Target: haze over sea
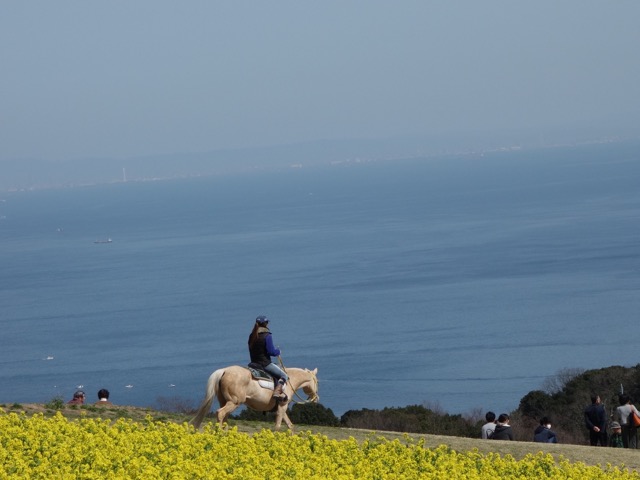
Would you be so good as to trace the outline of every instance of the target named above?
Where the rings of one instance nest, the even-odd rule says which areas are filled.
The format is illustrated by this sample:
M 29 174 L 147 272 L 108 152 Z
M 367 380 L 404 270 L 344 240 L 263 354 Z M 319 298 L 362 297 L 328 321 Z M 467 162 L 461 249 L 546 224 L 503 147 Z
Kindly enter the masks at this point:
M 376 163 L 155 182 L 138 182 L 7 193 L 0 204 L 1 313 L 0 402 L 46 402 L 58 394 L 68 400 L 80 384 L 93 402 L 98 389 L 108 387 L 115 404 L 153 406 L 159 397 L 177 396 L 199 403 L 210 372 L 226 365 L 248 363 L 247 338 L 257 314 L 267 314 L 285 365 L 319 369 L 321 403 L 339 415 L 351 409 L 433 403 L 454 414 L 477 408 L 511 412 L 526 393 L 541 387 L 545 379 L 566 368 L 590 368 L 638 364 L 640 294 L 640 163 L 638 142 L 618 143 Z M 110 237 L 113 243 L 93 243 Z

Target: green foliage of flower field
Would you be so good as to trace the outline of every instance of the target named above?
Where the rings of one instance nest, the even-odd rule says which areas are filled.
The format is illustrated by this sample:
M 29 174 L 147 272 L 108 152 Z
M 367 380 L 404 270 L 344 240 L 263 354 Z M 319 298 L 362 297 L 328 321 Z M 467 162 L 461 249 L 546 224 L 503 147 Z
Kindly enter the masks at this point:
M 637 473 L 613 466 L 589 466 L 564 460 L 556 461 L 551 455 L 540 453 L 517 460 L 510 456 L 474 451 L 459 453 L 444 445 L 428 449 L 423 441 L 406 437 L 389 441 L 377 436 L 361 441 L 351 438 L 339 440 L 308 432 L 292 435 L 264 429 L 253 433 L 243 433 L 234 428 L 222 430 L 209 424 L 200 432 L 185 424 L 147 420 L 84 418 L 71 420 L 58 413 L 51 417 L 1 412 L 0 417 L 0 478 L 63 479 L 205 479 L 395 479 L 450 478 L 484 479 L 505 478 L 625 479 L 640 478 Z

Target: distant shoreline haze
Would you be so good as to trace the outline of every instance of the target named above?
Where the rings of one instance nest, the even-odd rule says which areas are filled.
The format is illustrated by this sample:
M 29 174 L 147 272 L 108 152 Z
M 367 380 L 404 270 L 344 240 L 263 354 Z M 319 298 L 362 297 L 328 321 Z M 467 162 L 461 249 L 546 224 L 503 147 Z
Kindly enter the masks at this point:
M 455 155 L 482 155 L 488 153 L 523 148 L 527 149 L 548 148 L 626 141 L 619 137 L 605 136 L 600 137 L 572 134 L 561 135 L 557 134 L 523 135 L 505 135 L 511 141 L 501 142 L 493 136 L 479 135 L 462 137 L 404 138 L 381 140 L 329 140 L 278 146 L 193 153 L 161 154 L 118 159 L 112 158 L 90 158 L 63 160 L 24 159 L 0 160 L 0 191 L 9 191 L 82 186 L 120 182 L 151 181 L 206 176 L 235 174 L 303 168 L 352 166 L 365 163 L 416 158 L 439 158 Z

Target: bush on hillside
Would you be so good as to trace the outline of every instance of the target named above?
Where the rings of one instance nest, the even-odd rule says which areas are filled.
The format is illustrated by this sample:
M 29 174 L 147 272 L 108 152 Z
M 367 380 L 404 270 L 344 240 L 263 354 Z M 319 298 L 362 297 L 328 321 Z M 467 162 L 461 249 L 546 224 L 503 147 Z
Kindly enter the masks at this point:
M 234 418 L 240 420 L 250 421 L 271 422 L 275 422 L 275 413 L 271 412 L 264 412 L 251 409 L 247 407 L 242 410 L 236 414 L 235 413 L 230 416 L 230 418 Z
M 384 431 L 390 431 L 414 433 L 424 433 L 440 435 L 458 436 L 474 438 L 479 436 L 480 426 L 478 422 L 467 419 L 458 414 L 454 415 L 440 413 L 419 405 L 388 408 L 381 410 L 373 410 L 367 409 L 347 411 L 341 418 L 341 425 L 345 427 Z
M 294 424 L 329 426 L 335 427 L 340 425 L 340 421 L 334 414 L 332 410 L 319 403 L 306 403 L 302 404 L 294 404 L 289 413 L 289 417 Z
M 45 408 L 52 410 L 60 410 L 64 408 L 65 404 L 65 403 L 64 399 L 60 396 L 54 396 L 49 402 L 44 405 Z

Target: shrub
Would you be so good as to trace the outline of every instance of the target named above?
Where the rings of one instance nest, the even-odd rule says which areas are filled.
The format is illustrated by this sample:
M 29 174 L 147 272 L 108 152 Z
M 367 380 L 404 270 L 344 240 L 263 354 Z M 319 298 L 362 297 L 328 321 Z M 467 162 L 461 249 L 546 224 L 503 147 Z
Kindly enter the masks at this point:
M 333 414 L 332 410 L 318 403 L 308 403 L 304 404 L 294 404 L 288 412 L 288 416 L 294 424 L 316 425 L 327 426 L 339 426 L 340 420 Z M 232 418 L 247 421 L 274 422 L 276 416 L 275 412 L 263 412 L 254 410 L 250 408 L 246 408 L 237 414 L 230 417 Z
M 45 408 L 52 410 L 61 410 L 65 407 L 65 403 L 62 397 L 58 396 L 52 398 L 49 402 L 44 405 Z
M 247 407 L 237 414 L 231 416 L 231 418 L 235 418 L 241 420 L 253 421 L 270 422 L 275 422 L 275 413 L 271 412 L 267 412 L 257 411 Z
M 433 412 L 431 409 L 418 405 L 403 407 L 385 408 L 381 410 L 375 410 L 363 409 L 358 411 L 352 410 L 346 412 L 341 418 L 340 423 L 345 427 L 375 430 L 433 434 L 468 437 L 473 438 L 479 436 L 479 427 L 475 421 L 466 419 L 459 415 L 453 415 Z
M 294 424 L 299 423 L 308 425 L 337 426 L 340 424 L 340 420 L 335 416 L 332 410 L 319 403 L 302 403 L 300 404 L 294 404 L 289 414 L 290 419 Z

